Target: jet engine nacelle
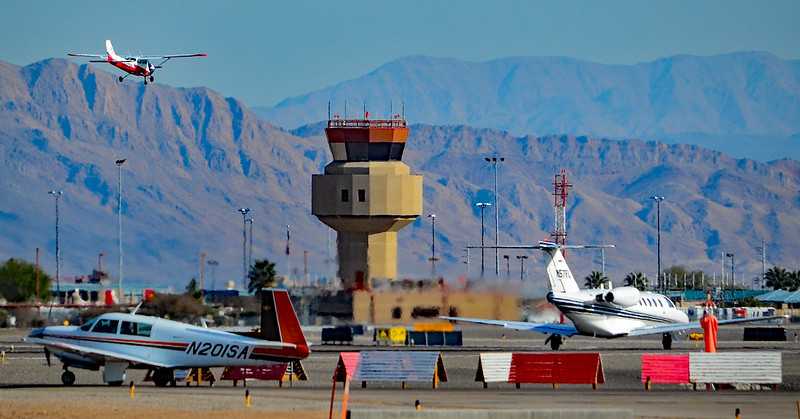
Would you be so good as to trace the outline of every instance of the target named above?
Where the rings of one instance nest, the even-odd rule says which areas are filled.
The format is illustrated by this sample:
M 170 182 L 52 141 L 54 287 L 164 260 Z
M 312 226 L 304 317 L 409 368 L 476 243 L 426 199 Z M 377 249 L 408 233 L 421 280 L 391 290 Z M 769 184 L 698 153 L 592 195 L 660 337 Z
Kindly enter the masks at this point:
M 625 286 L 625 287 L 616 288 L 603 294 L 598 294 L 597 299 L 599 302 L 602 298 L 602 301 L 623 307 L 627 307 L 635 305 L 640 301 L 640 291 L 634 287 Z

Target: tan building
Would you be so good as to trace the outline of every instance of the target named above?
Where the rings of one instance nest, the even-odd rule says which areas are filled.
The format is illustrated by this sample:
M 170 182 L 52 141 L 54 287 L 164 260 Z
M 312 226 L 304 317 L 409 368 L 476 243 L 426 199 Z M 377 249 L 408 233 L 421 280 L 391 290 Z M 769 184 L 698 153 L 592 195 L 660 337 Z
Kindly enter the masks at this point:
M 404 290 L 358 291 L 353 293 L 353 320 L 357 323 L 366 323 L 382 325 L 398 324 L 407 324 L 417 321 L 425 322 L 442 315 L 520 321 L 520 297 L 506 293 L 486 291 L 461 290 L 445 292 L 437 288 L 422 290 Z
M 422 176 L 411 174 L 408 166 L 401 161 L 404 148 L 408 135 L 407 121 L 401 119 L 383 120 L 350 120 L 334 119 L 327 122 L 326 135 L 334 161 L 327 165 L 323 174 L 312 176 L 312 213 L 324 223 L 337 231 L 338 275 L 342 280 L 345 289 L 367 289 L 372 278 L 396 279 L 397 275 L 397 232 L 417 218 L 422 212 Z

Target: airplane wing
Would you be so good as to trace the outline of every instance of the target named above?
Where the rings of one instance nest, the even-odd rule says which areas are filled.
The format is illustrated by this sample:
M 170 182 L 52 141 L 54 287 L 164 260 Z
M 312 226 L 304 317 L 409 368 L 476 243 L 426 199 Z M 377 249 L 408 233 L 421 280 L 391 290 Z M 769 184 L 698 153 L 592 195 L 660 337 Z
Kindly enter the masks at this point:
M 694 322 L 666 324 L 662 325 L 648 326 L 634 329 L 629 332 L 627 336 L 638 336 L 676 332 L 680 331 L 701 329 L 699 321 Z M 784 319 L 786 316 L 769 316 L 767 317 L 756 317 L 733 319 L 723 320 L 719 320 L 717 324 L 721 325 L 741 323 L 779 319 Z
M 89 54 L 75 53 L 69 53 L 66 55 L 76 57 L 94 58 L 98 58 L 98 59 L 108 57 L 105 55 Z
M 101 358 L 113 360 L 124 361 L 135 363 L 167 368 L 175 366 L 156 362 L 135 356 L 125 355 L 108 351 L 62 342 L 58 342 L 34 338 L 35 339 L 26 338 L 27 341 L 43 345 L 47 347 L 59 349 L 78 353 L 82 355 L 87 355 L 94 358 Z
M 152 59 L 168 59 L 177 58 L 200 57 L 205 57 L 208 55 L 205 53 L 192 53 L 188 54 L 182 54 L 162 55 L 144 56 L 139 58 Z
M 575 327 L 570 324 L 546 323 L 536 323 L 517 321 L 494 320 L 456 317 L 440 316 L 441 319 L 487 325 L 500 326 L 509 329 L 525 331 L 531 331 L 546 334 L 555 334 L 568 337 L 572 336 L 578 333 Z

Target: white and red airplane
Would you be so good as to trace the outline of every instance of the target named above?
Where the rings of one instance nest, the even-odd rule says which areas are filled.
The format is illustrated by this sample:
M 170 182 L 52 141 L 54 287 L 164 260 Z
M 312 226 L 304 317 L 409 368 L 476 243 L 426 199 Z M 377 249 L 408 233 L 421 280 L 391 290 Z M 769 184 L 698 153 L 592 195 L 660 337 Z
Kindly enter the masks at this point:
M 81 326 L 51 326 L 32 330 L 26 341 L 43 345 L 48 366 L 52 353 L 63 363 L 62 384 L 69 386 L 75 382 L 75 375 L 68 368 L 98 370 L 103 366 L 103 381 L 112 386 L 120 385 L 124 382 L 127 369 L 152 369 L 155 386 L 175 385 L 174 370 L 198 367 L 257 366 L 289 362 L 306 358 L 310 352 L 287 290 L 262 289 L 261 329 L 258 333 L 238 334 L 211 329 L 155 317 L 124 313 L 107 313 L 90 320 Z
M 106 55 L 96 54 L 68 53 L 69 56 L 77 57 L 96 58 L 95 60 L 91 60 L 88 62 L 101 63 L 108 63 L 126 72 L 126 76 L 119 76 L 117 81 L 122 82 L 127 76 L 131 75 L 143 77 L 145 86 L 149 82 L 154 82 L 154 72 L 162 67 L 169 60 L 175 58 L 202 57 L 207 57 L 206 53 L 175 54 L 167 55 L 145 56 L 131 56 L 123 57 L 115 53 L 114 49 L 110 40 L 106 40 Z M 154 65 L 150 60 L 164 60 L 159 63 Z

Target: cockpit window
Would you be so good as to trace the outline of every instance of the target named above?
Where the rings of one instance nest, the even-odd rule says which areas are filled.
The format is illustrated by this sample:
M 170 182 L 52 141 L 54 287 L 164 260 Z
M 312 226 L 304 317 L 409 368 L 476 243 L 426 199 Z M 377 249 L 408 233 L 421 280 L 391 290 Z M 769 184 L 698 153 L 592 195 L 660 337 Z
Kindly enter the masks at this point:
M 133 322 L 123 321 L 120 330 L 120 334 L 139 336 L 149 337 L 151 333 L 152 328 L 152 324 Z
M 141 59 L 140 61 L 139 59 L 139 63 L 143 65 L 144 65 L 148 64 L 148 60 L 145 59 Z
M 99 333 L 109 333 L 116 334 L 117 332 L 118 320 L 103 319 L 99 319 L 92 330 L 92 332 Z
M 85 324 L 80 327 L 80 330 L 85 331 L 89 331 L 95 322 L 96 322 L 97 318 L 91 318 L 93 319 L 89 319 Z

